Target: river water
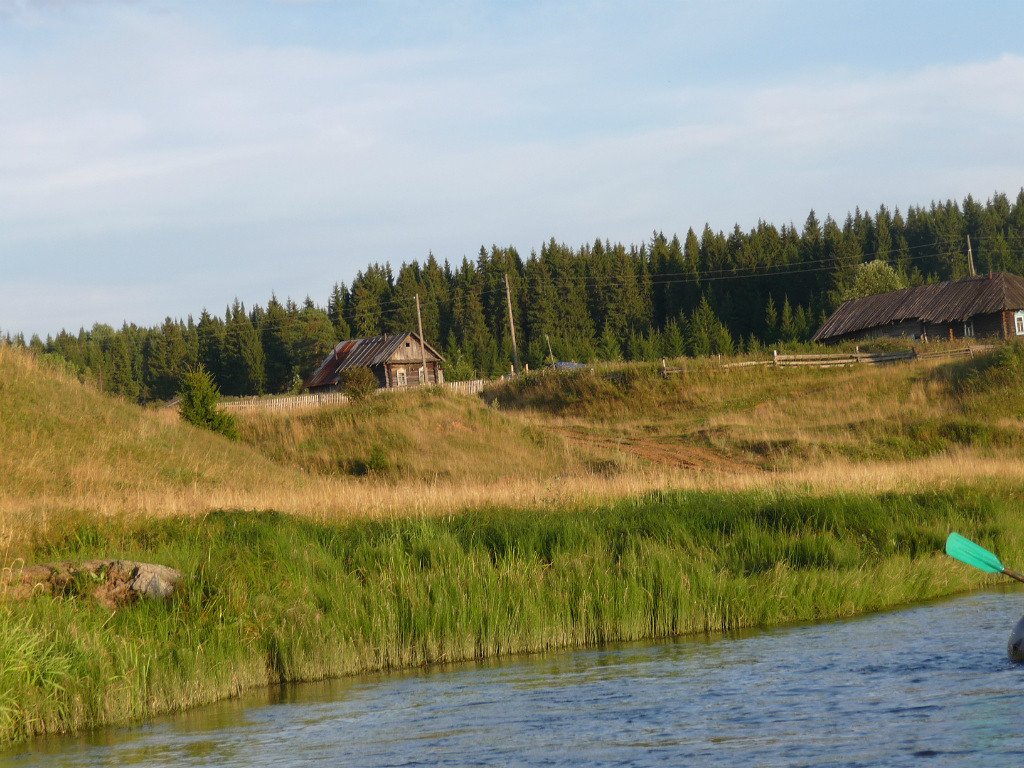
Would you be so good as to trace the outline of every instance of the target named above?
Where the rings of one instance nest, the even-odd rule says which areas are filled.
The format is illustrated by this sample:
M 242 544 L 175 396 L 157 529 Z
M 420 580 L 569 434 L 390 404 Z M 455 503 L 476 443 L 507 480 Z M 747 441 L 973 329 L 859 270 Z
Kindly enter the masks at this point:
M 158 720 L 140 727 L 104 730 L 73 738 L 49 738 L 0 754 L 0 766 L 137 766 L 176 768 L 192 766 L 556 766 L 984 766 L 1024 764 L 1024 667 L 1010 662 L 1005 652 L 1008 635 L 1024 610 L 1024 594 L 1008 591 L 983 593 L 853 620 L 787 628 L 735 636 L 628 645 L 297 686 Z

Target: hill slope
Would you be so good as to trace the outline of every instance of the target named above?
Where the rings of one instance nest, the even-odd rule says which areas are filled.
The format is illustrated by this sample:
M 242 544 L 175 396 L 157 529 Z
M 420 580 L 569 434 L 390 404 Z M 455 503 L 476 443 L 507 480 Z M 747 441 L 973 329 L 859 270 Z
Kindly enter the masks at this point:
M 184 574 L 181 596 L 167 603 L 146 601 L 112 613 L 91 599 L 85 582 L 56 597 L 6 602 L 0 612 L 0 744 L 41 733 L 128 722 L 233 695 L 261 685 L 521 652 L 853 615 L 993 583 L 992 576 L 950 562 L 940 549 L 950 528 L 977 539 L 1002 557 L 1024 549 L 1019 440 L 1024 409 L 1024 349 L 1012 348 L 967 365 L 830 372 L 772 370 L 735 374 L 702 362 L 687 367 L 687 379 L 662 380 L 636 367 L 570 379 L 524 378 L 497 395 L 509 410 L 499 414 L 482 403 L 427 392 L 373 400 L 350 409 L 252 420 L 245 428 L 249 445 L 184 426 L 174 413 L 150 411 L 102 395 L 22 351 L 0 348 L 0 477 L 5 565 L 116 556 L 174 566 Z M 823 445 L 862 444 L 865 455 L 810 454 L 788 472 L 767 472 L 741 459 L 709 481 L 690 468 L 655 474 L 619 456 L 641 439 L 694 451 L 702 439 L 711 458 L 743 449 L 739 441 L 754 429 L 772 440 L 792 429 Z M 885 488 L 927 487 L 919 493 L 826 493 L 836 478 L 849 489 L 880 473 L 872 455 L 890 434 L 931 445 L 923 459 L 893 460 Z M 267 512 L 217 511 L 199 517 L 153 518 L 226 507 L 259 507 L 317 515 L 450 510 L 506 505 L 469 514 L 335 523 Z M 610 452 L 605 476 L 588 471 L 588 455 L 566 451 L 558 436 L 572 429 L 586 445 Z M 934 486 L 976 478 L 997 464 L 1010 484 L 937 490 Z M 376 445 L 391 464 L 352 478 L 353 461 Z M 60 522 L 32 542 L 14 538 L 40 521 Z M 729 492 L 664 490 L 716 481 Z M 937 423 L 945 448 L 920 427 Z M 601 494 L 631 496 L 612 503 L 591 503 Z M 138 512 L 104 520 L 92 512 Z M 722 447 L 709 445 L 712 424 Z M 429 481 L 444 466 L 451 477 Z
M 863 366 L 841 369 L 754 367 L 728 369 L 711 360 L 682 360 L 679 374 L 663 379 L 659 367 L 648 365 L 610 366 L 593 372 L 547 373 L 513 380 L 487 392 L 493 405 L 562 435 L 575 444 L 598 455 L 630 454 L 645 463 L 696 468 L 716 467 L 737 482 L 755 481 L 767 471 L 773 478 L 831 485 L 873 470 L 904 482 L 920 477 L 969 478 L 983 473 L 1021 477 L 1024 437 L 1024 345 L 1007 345 L 983 356 L 951 362 L 924 361 L 879 367 Z
M 293 463 L 319 475 L 356 476 L 371 475 L 384 482 L 423 481 L 491 482 L 510 477 L 539 479 L 586 471 L 585 460 L 567 449 L 562 438 L 542 428 L 524 424 L 521 419 L 487 407 L 480 399 L 433 388 L 422 391 L 385 393 L 343 406 L 316 410 L 244 412 L 238 415 L 241 438 L 277 461 Z
M 0 511 L 7 522 L 26 513 L 72 511 L 170 513 L 199 511 L 215 506 L 240 507 L 266 507 L 268 486 L 295 492 L 307 485 L 308 479 L 294 468 L 277 465 L 252 448 L 183 423 L 174 412 L 145 409 L 84 386 L 58 366 L 11 347 L 0 347 Z
M 85 385 L 59 365 L 6 345 L 0 348 L 0 546 L 59 516 L 80 513 L 165 515 L 198 514 L 214 509 L 270 509 L 322 518 L 457 511 L 469 507 L 517 503 L 570 506 L 582 499 L 634 490 L 632 480 L 623 488 L 603 476 L 594 478 L 585 458 L 566 448 L 564 441 L 495 411 L 479 400 L 426 392 L 371 400 L 364 404 L 284 417 L 261 415 L 242 420 L 243 440 L 236 442 L 183 423 L 174 411 L 139 407 Z

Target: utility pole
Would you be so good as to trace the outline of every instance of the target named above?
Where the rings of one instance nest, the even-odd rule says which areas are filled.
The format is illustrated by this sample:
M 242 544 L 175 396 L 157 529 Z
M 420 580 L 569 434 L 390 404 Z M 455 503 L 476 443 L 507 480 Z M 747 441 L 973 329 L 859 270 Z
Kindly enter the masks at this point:
M 507 272 L 504 276 L 505 282 L 508 310 L 512 345 L 513 349 L 514 371 L 520 373 L 520 363 L 517 348 L 515 332 L 512 306 L 509 282 Z
M 420 386 L 426 384 L 428 379 L 427 370 L 425 350 L 425 341 L 423 337 L 422 324 L 418 292 L 415 296 L 416 301 L 417 317 L 420 341 L 421 349 L 422 369 L 422 373 L 420 377 Z
M 968 264 L 971 276 L 973 277 L 976 276 L 971 247 L 970 237 L 968 234 L 967 237 L 968 259 Z
M 554 358 L 550 342 L 549 334 L 545 333 L 545 337 L 549 351 L 549 356 L 551 361 L 551 365 L 554 366 L 555 362 L 555 358 Z

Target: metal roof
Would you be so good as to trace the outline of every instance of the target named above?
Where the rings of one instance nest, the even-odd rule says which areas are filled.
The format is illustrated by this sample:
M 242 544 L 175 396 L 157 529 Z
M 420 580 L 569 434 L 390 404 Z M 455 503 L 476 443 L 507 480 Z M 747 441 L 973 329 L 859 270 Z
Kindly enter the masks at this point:
M 334 385 L 338 383 L 340 371 L 361 367 L 373 367 L 387 362 L 400 350 L 409 339 L 413 339 L 419 344 L 418 334 L 406 332 L 398 334 L 385 334 L 369 338 L 353 339 L 340 342 L 307 380 L 303 386 L 310 388 Z M 424 342 L 423 345 L 428 354 L 428 358 L 443 362 L 444 358 L 429 344 Z
M 912 320 L 935 324 L 966 321 L 972 317 L 1008 310 L 1024 310 L 1024 281 L 1021 277 L 1003 272 L 999 272 L 929 285 L 924 285 L 852 300 L 845 303 L 832 314 L 813 337 L 813 341 L 835 338 L 871 328 Z

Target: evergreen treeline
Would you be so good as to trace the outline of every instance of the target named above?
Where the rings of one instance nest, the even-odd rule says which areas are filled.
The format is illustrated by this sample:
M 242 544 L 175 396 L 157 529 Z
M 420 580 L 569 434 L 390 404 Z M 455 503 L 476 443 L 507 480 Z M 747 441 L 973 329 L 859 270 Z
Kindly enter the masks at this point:
M 172 398 L 185 371 L 202 363 L 225 395 L 281 392 L 297 387 L 339 339 L 416 330 L 415 296 L 419 294 L 425 338 L 445 353 L 448 380 L 484 377 L 509 372 L 512 356 L 504 278 L 510 282 L 520 357 L 534 369 L 549 360 L 642 360 L 754 350 L 768 344 L 807 341 L 826 316 L 846 298 L 867 262 L 883 261 L 906 286 L 968 275 L 968 236 L 976 270 L 1024 273 L 1024 188 L 1013 203 L 1000 193 L 982 205 L 973 199 L 892 211 L 883 206 L 873 215 L 854 211 L 842 223 L 810 213 L 801 228 L 763 223 L 745 233 L 737 224 L 730 233 L 689 230 L 683 239 L 655 233 L 647 244 L 628 246 L 599 241 L 575 249 L 552 240 L 524 260 L 514 248 L 481 248 L 476 260 L 441 264 L 431 254 L 424 263 L 403 264 L 396 275 L 389 264 L 373 263 L 357 274 L 351 285 L 335 284 L 325 307 L 271 299 L 266 306 L 245 307 L 236 300 L 220 317 L 203 311 L 198 320 L 167 320 L 155 329 L 126 324 L 119 331 L 105 325 L 28 343 L 34 349 L 59 355 L 103 389 L 141 400 Z

